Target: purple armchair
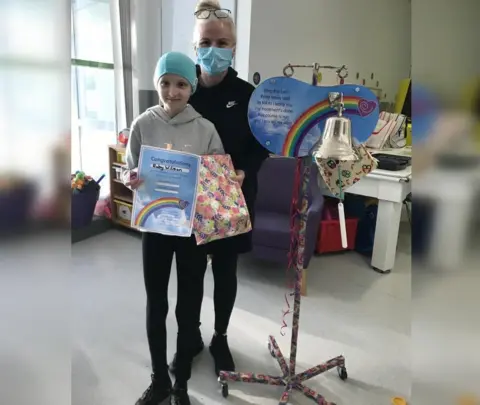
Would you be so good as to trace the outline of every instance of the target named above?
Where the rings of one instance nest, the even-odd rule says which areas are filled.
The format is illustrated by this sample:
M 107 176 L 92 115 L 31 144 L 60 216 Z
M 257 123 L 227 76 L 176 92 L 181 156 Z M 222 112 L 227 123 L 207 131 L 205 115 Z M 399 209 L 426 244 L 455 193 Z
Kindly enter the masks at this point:
M 253 255 L 258 258 L 281 263 L 287 266 L 290 243 L 290 213 L 296 165 L 296 160 L 291 158 L 271 157 L 265 161 L 258 175 L 258 191 L 255 209 L 255 225 L 253 233 Z M 317 176 L 318 170 L 315 164 L 312 164 L 311 175 L 309 185 L 309 203 L 305 245 L 304 268 L 306 269 L 314 252 L 321 218 L 324 199 L 317 182 Z

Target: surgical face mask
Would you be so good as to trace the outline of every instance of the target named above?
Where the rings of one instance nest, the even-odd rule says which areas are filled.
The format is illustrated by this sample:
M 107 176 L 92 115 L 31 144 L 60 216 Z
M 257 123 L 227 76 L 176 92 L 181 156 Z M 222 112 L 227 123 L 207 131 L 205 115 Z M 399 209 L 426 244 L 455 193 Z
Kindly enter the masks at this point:
M 197 48 L 197 60 L 200 66 L 208 73 L 212 75 L 218 74 L 222 73 L 227 70 L 230 65 L 231 67 L 233 56 L 233 49 L 228 48 L 207 47 L 209 48 Z

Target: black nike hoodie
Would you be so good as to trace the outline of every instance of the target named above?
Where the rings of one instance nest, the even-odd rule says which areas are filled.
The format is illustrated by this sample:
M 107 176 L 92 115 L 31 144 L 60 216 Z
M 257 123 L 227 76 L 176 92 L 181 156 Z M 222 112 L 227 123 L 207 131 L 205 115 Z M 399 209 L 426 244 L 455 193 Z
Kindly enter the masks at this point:
M 235 169 L 244 171 L 246 175 L 242 188 L 253 224 L 254 220 L 254 206 L 257 193 L 257 175 L 263 162 L 268 156 L 268 151 L 260 145 L 252 133 L 248 121 L 248 104 L 255 87 L 249 83 L 239 78 L 237 73 L 233 68 L 229 68 L 226 77 L 217 85 L 210 87 L 203 87 L 199 83 L 195 93 L 191 97 L 189 103 L 205 118 L 214 124 L 220 136 L 226 153 L 231 155 Z M 209 252 L 214 253 L 216 249 L 222 249 L 223 253 L 227 249 L 233 253 L 245 253 L 252 249 L 251 233 L 245 234 L 213 242 L 208 244 Z M 200 67 L 197 65 L 197 76 L 200 76 Z

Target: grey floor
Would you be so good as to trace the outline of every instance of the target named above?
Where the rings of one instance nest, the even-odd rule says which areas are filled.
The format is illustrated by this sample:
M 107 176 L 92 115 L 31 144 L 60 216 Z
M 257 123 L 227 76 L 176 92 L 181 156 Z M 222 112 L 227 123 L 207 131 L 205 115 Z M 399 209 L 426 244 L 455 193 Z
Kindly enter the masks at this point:
M 0 245 L 0 320 L 0 403 L 20 405 L 133 405 L 149 381 L 149 359 L 145 333 L 145 300 L 141 268 L 140 239 L 127 233 L 113 230 L 107 233 L 75 244 L 70 248 L 69 235 L 54 235 Z M 412 278 L 408 229 L 403 229 L 399 241 L 396 267 L 390 275 L 381 275 L 372 271 L 364 260 L 355 253 L 316 257 L 308 271 L 308 296 L 302 302 L 298 359 L 298 370 L 306 369 L 342 353 L 346 357 L 349 376 L 347 382 L 340 381 L 334 369 L 310 381 L 308 385 L 339 405 L 389 405 L 391 396 L 415 397 L 414 405 L 452 405 L 447 396 L 477 390 L 480 372 L 479 329 L 479 250 L 475 251 L 471 261 L 447 274 L 416 266 Z M 239 370 L 278 375 L 278 368 L 266 349 L 267 335 L 276 335 L 284 352 L 288 355 L 289 337 L 280 337 L 281 316 L 286 288 L 284 268 L 243 258 L 239 271 L 239 293 L 232 321 L 229 338 Z M 244 404 L 276 405 L 281 392 L 279 388 L 245 384 L 231 384 L 229 397 L 226 401 L 220 395 L 209 353 L 205 350 L 195 365 L 190 386 L 194 405 Z M 213 321 L 212 278 L 208 271 L 202 319 L 202 329 L 206 342 L 210 339 Z M 174 353 L 175 322 L 172 310 L 168 321 L 170 357 Z M 172 277 L 170 292 L 171 308 L 175 305 L 176 278 Z M 290 402 L 298 405 L 312 403 L 297 394 Z
M 403 238 L 395 271 L 389 275 L 380 275 L 373 272 L 361 257 L 351 253 L 314 258 L 308 273 L 309 296 L 303 300 L 297 369 L 306 369 L 341 354 L 345 355 L 350 378 L 347 383 L 341 381 L 334 370 L 316 378 L 309 385 L 337 404 L 380 404 L 389 402 L 389 398 L 395 395 L 408 396 L 410 387 L 410 261 L 408 237 Z M 74 326 L 75 350 L 73 358 L 72 395 L 73 405 L 131 405 L 146 386 L 149 376 L 149 361 L 145 333 L 144 294 L 141 267 L 141 248 L 139 239 L 118 231 L 111 232 L 74 245 L 73 249 L 75 294 L 74 299 L 75 318 Z M 229 338 L 239 371 L 251 371 L 278 375 L 277 366 L 267 351 L 266 343 L 269 333 L 277 336 L 280 345 L 288 356 L 290 336 L 280 337 L 281 316 L 286 288 L 285 269 L 244 257 L 239 268 L 239 293 L 229 333 Z M 279 388 L 242 384 L 231 384 L 229 400 L 223 400 L 219 392 L 209 353 L 205 351 L 195 366 L 190 387 L 195 404 L 277 404 L 281 392 Z M 202 330 L 206 341 L 210 339 L 213 325 L 212 276 L 209 270 L 205 283 L 206 288 L 202 318 Z M 169 353 L 173 355 L 176 326 L 173 311 L 168 319 L 169 339 Z M 173 276 L 170 290 L 171 308 L 175 305 L 176 280 Z M 297 394 L 293 399 L 300 404 L 307 402 Z

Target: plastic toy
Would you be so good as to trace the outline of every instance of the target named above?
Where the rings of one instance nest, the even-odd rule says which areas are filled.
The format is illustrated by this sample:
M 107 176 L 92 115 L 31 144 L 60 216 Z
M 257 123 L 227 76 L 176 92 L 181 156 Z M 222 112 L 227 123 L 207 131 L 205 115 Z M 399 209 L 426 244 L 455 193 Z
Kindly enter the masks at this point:
M 74 194 L 84 191 L 89 188 L 94 187 L 98 189 L 100 181 L 106 176 L 104 175 L 101 176 L 97 182 L 92 177 L 87 175 L 82 171 L 78 171 L 71 176 L 71 187 Z
M 118 137 L 118 144 L 125 146 L 127 145 L 129 137 L 130 132 L 131 131 L 127 128 L 119 132 Z
M 90 176 L 86 176 L 84 172 L 80 171 L 77 171 L 71 178 L 71 187 L 74 193 L 82 191 L 84 188 L 92 179 Z

